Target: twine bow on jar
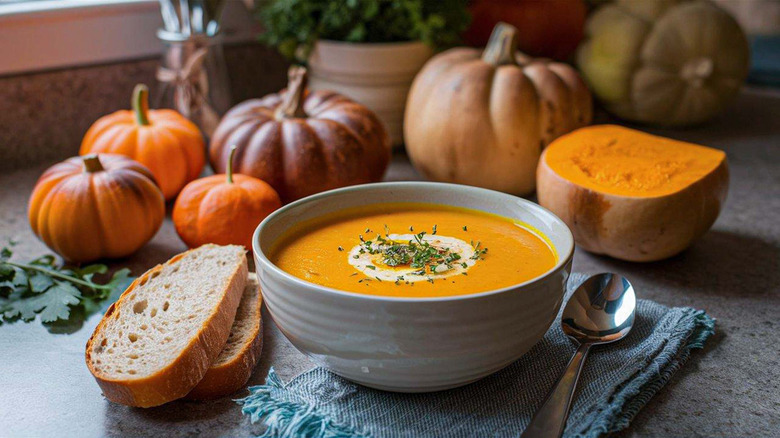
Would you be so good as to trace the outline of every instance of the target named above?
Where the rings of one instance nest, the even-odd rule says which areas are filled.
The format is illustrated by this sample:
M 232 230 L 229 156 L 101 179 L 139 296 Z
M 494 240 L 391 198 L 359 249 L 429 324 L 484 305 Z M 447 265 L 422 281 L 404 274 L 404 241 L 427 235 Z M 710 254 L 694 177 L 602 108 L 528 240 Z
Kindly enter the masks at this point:
M 220 117 L 209 101 L 209 79 L 204 67 L 205 60 L 209 50 L 209 47 L 201 47 L 190 54 L 183 64 L 181 68 L 171 68 L 159 65 L 156 75 L 157 80 L 165 84 L 170 84 L 173 88 L 173 105 L 176 110 L 187 118 L 196 122 L 207 136 L 211 136 L 219 121 Z

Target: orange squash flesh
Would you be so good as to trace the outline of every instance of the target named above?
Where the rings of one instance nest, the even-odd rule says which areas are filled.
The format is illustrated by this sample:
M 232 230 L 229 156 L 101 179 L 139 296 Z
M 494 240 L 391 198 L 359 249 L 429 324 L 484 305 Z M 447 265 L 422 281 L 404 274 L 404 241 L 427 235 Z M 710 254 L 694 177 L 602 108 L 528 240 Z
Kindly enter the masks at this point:
M 571 228 L 577 245 L 588 251 L 630 261 L 655 261 L 670 257 L 684 250 L 707 231 L 715 221 L 726 198 L 729 176 L 725 153 L 714 149 L 651 135 L 618 126 L 602 125 L 579 129 L 556 140 L 543 153 L 537 171 L 537 196 L 540 204 L 559 216 Z
M 473 210 L 429 204 L 402 203 L 398 204 L 379 204 L 347 210 L 303 223 L 291 229 L 270 250 L 270 260 L 283 270 L 306 281 L 344 291 L 364 294 L 403 297 L 433 297 L 472 294 L 506 287 L 539 277 L 554 267 L 558 257 L 546 240 L 528 227 L 510 219 Z M 403 281 L 379 281 L 359 271 L 349 263 L 350 249 L 359 244 L 361 234 L 366 240 L 375 239 L 377 234 L 385 235 L 385 225 L 390 234 L 413 234 L 425 231 L 431 235 L 434 224 L 438 235 L 456 238 L 469 244 L 478 242 L 490 251 L 466 271 L 467 275 L 460 274 L 436 280 L 432 283 L 425 281 L 407 284 Z
M 725 153 L 715 149 L 652 135 L 614 125 L 599 125 L 581 129 L 558 140 L 549 147 L 545 155 L 545 161 L 553 171 L 575 184 L 601 192 L 625 196 L 647 197 L 662 196 L 677 192 L 700 180 L 718 167 L 725 159 Z

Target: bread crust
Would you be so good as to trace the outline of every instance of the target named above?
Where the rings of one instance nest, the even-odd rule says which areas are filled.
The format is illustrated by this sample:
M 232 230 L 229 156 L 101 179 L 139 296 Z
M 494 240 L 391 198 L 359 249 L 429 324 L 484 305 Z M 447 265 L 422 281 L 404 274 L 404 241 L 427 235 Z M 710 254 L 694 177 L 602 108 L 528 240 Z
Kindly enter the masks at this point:
M 121 317 L 117 309 L 123 301 L 140 283 L 148 281 L 156 273 L 160 272 L 164 266 L 176 263 L 194 249 L 173 257 L 163 265 L 158 265 L 148 271 L 134 281 L 114 304 L 110 306 L 86 344 L 86 362 L 88 367 L 107 399 L 113 402 L 133 407 L 149 407 L 158 406 L 186 395 L 198 384 L 206 373 L 210 365 L 220 353 L 226 342 L 230 332 L 239 302 L 245 288 L 248 271 L 245 254 L 242 263 L 234 271 L 218 305 L 203 325 L 199 333 L 191 339 L 180 355 L 169 365 L 149 376 L 131 379 L 121 379 L 109 378 L 94 368 L 91 356 L 93 344 L 100 336 L 109 320 Z
M 262 296 L 258 291 L 256 303 L 254 303 L 255 311 L 258 317 L 254 322 L 252 330 L 254 335 L 247 339 L 237 355 L 227 362 L 218 366 L 210 367 L 203 378 L 191 392 L 183 398 L 191 400 L 205 400 L 219 398 L 235 393 L 243 387 L 249 379 L 262 353 L 263 337 L 263 328 L 261 312 Z

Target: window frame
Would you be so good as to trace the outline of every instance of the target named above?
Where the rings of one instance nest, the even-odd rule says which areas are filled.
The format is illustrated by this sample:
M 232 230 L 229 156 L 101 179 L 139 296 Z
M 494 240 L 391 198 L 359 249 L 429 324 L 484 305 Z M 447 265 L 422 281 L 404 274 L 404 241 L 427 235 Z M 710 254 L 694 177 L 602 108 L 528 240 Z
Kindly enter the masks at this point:
M 20 74 L 55 69 L 155 57 L 162 54 L 164 46 L 156 36 L 156 31 L 162 27 L 162 19 L 158 0 L 43 0 L 39 1 L 0 4 L 0 76 Z M 243 2 L 234 0 L 227 0 L 222 21 L 224 41 L 229 44 L 254 40 L 260 29 Z

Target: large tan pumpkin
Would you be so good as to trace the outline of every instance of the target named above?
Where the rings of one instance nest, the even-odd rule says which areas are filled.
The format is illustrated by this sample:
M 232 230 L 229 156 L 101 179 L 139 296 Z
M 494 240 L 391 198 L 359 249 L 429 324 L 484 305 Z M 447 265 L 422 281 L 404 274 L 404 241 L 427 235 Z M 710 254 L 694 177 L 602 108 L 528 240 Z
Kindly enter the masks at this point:
M 288 90 L 244 102 L 233 108 L 225 115 L 214 133 L 210 147 L 210 163 L 217 173 L 226 173 L 232 146 L 237 146 L 234 168 L 236 173 L 256 177 L 271 185 L 285 202 L 326 190 L 350 185 L 380 181 L 389 163 L 391 151 L 388 135 L 376 115 L 366 107 L 336 93 L 327 91 L 306 92 L 306 68 L 295 66 L 290 68 Z
M 706 0 L 619 0 L 614 3 L 602 6 L 590 17 L 586 26 L 586 38 L 577 51 L 577 63 L 592 91 L 608 111 L 624 119 L 656 125 L 681 126 L 703 122 L 720 112 L 735 98 L 748 73 L 749 63 L 749 48 L 744 32 L 729 14 Z
M 697 145 L 655 136 L 619 126 L 599 125 L 579 129 L 556 140 L 546 149 L 539 163 L 537 195 L 540 204 L 559 216 L 572 230 L 577 245 L 588 251 L 630 261 L 654 261 L 672 256 L 684 250 L 707 231 L 715 221 L 725 201 L 729 179 L 726 155 L 721 151 Z
M 535 172 L 539 157 L 544 147 L 558 136 L 590 123 L 592 116 L 591 96 L 584 83 L 575 71 L 565 64 L 530 58 L 516 51 L 517 30 L 509 24 L 498 23 L 484 52 L 471 48 L 455 48 L 438 55 L 428 62 L 415 79 L 407 103 L 404 124 L 406 148 L 415 167 L 429 179 L 478 186 L 526 196 L 535 189 Z

